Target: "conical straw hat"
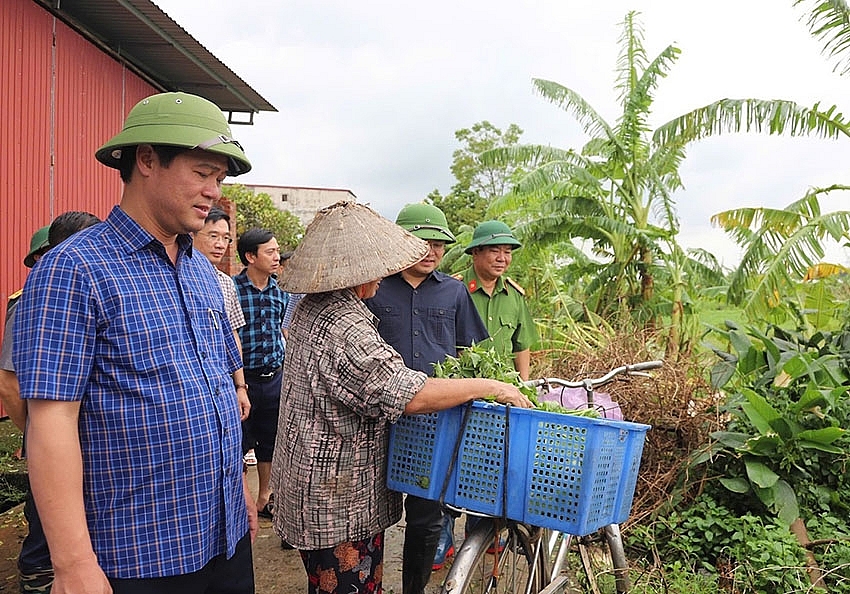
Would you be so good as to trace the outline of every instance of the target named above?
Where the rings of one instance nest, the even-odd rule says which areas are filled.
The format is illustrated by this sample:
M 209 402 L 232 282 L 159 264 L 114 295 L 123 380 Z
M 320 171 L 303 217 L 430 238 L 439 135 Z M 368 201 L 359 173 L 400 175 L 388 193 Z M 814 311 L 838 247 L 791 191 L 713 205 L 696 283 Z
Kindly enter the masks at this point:
M 428 244 L 364 205 L 346 201 L 342 201 L 319 211 L 307 228 L 304 237 L 285 267 L 277 283 L 287 291 L 293 293 L 317 293 L 352 287 L 385 277 L 407 268 L 424 258 L 428 252 Z

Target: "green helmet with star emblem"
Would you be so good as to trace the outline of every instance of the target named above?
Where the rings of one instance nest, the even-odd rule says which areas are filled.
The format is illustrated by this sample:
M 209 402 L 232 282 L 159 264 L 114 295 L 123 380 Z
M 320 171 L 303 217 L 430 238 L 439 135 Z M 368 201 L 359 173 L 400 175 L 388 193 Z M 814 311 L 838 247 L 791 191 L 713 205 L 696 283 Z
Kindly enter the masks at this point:
M 509 245 L 516 249 L 520 248 L 523 245 L 516 239 L 508 225 L 498 220 L 491 220 L 480 223 L 474 230 L 472 240 L 465 250 L 467 254 L 471 253 L 472 249 L 478 247 L 494 245 Z
M 397 216 L 396 223 L 420 239 L 427 240 L 445 241 L 447 243 L 454 243 L 456 239 L 449 229 L 445 214 L 435 206 L 423 203 L 416 203 L 404 206 Z
M 168 92 L 147 97 L 136 104 L 126 117 L 122 131 L 116 135 L 96 151 L 96 157 L 102 164 L 119 169 L 123 150 L 143 144 L 172 146 L 193 149 L 197 148 L 226 156 L 228 161 L 228 175 L 234 176 L 249 172 L 252 167 L 240 144 L 233 139 L 230 127 L 222 111 L 213 103 L 201 97 L 181 92 Z

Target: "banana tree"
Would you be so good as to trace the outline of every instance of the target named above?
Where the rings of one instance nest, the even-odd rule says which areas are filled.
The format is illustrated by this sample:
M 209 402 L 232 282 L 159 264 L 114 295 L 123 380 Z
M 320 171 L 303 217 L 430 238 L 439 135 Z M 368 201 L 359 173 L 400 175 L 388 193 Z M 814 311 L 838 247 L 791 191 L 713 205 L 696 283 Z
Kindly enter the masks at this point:
M 823 242 L 828 238 L 840 243 L 850 241 L 850 211 L 821 212 L 819 197 L 833 192 L 850 190 L 850 186 L 833 185 L 826 188 L 813 188 L 802 198 L 781 209 L 759 208 L 742 208 L 722 212 L 712 216 L 712 223 L 725 230 L 744 251 L 741 261 L 730 277 L 728 298 L 731 303 L 742 306 L 753 319 L 765 316 L 782 305 L 779 296 L 793 294 L 796 286 L 803 280 L 812 278 L 812 271 L 823 271 L 825 266 L 818 266 L 825 253 Z M 835 265 L 834 272 L 842 272 L 842 268 Z
M 574 117 L 590 139 L 579 151 L 539 145 L 524 145 L 488 151 L 480 156 L 484 163 L 519 164 L 530 172 L 515 185 L 511 193 L 492 202 L 490 212 L 513 220 L 523 240 L 547 245 L 573 241 L 582 243 L 604 266 L 605 275 L 593 289 L 597 292 L 589 298 L 596 303 L 596 312 L 603 315 L 620 310 L 625 305 L 639 310 L 654 305 L 656 273 L 668 265 L 671 258 L 680 258 L 681 250 L 667 248 L 675 243 L 680 228 L 673 196 L 682 186 L 678 168 L 686 157 L 686 145 L 708 136 L 736 132 L 755 132 L 835 138 L 848 135 L 848 128 L 836 109 L 807 108 L 785 100 L 723 99 L 680 116 L 654 130 L 649 124 L 656 89 L 681 53 L 671 44 L 649 61 L 635 11 L 624 17 L 621 49 L 616 67 L 616 89 L 621 112 L 612 125 L 577 92 L 553 81 L 533 79 L 536 92 Z

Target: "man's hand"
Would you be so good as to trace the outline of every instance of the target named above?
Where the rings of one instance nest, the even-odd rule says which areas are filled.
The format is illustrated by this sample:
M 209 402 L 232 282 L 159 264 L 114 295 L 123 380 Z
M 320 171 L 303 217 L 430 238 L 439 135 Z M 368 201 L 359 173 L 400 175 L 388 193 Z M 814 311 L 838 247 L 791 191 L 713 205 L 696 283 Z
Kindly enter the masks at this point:
M 240 420 L 245 421 L 249 415 L 251 406 L 247 391 L 247 387 L 243 386 L 239 386 L 236 390 L 238 404 L 240 413 Z
M 55 594 L 111 594 L 113 591 L 108 580 L 93 555 L 90 559 L 72 564 L 67 567 L 54 567 L 54 580 L 51 592 Z

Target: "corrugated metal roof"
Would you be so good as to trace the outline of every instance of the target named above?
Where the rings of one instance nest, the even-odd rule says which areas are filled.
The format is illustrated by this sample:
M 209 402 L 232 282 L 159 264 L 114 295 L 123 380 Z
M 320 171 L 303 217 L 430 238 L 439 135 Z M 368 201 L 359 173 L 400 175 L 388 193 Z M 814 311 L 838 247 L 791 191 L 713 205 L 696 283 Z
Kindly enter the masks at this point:
M 120 60 L 124 61 L 155 86 L 167 91 L 182 91 L 202 96 L 216 103 L 223 111 L 249 113 L 278 110 L 274 107 L 150 0 L 34 0 Z M 245 123 L 244 117 L 237 121 Z

